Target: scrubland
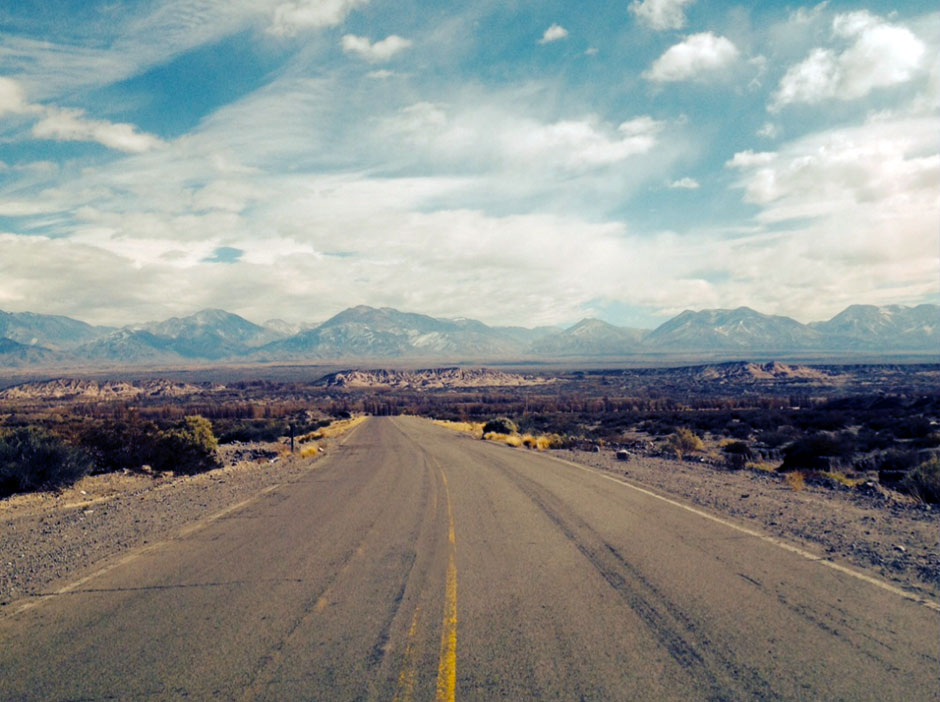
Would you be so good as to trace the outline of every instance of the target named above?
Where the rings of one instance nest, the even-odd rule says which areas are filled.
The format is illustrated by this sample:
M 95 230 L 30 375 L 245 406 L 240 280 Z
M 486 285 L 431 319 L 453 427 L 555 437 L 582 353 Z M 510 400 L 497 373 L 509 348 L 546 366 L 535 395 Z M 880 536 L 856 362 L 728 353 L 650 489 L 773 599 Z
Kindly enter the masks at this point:
M 24 569 L 50 576 L 160 533 L 179 513 L 195 519 L 227 500 L 289 477 L 370 415 L 420 414 L 453 431 L 455 439 L 484 440 L 516 450 L 539 451 L 612 472 L 667 494 L 755 524 L 766 531 L 811 545 L 831 557 L 873 570 L 908 587 L 937 593 L 939 576 L 937 503 L 940 499 L 940 366 L 872 366 L 828 367 L 776 377 L 750 373 L 742 363 L 690 368 L 542 372 L 546 381 L 525 386 L 404 388 L 383 386 L 325 387 L 311 378 L 226 380 L 219 370 L 206 381 L 191 373 L 185 385 L 159 382 L 156 390 L 113 397 L 90 394 L 81 384 L 57 382 L 54 392 L 23 386 L 0 396 L 0 493 L 0 525 L 4 530 L 2 592 L 6 598 L 23 586 Z M 91 532 L 90 525 L 116 512 L 132 526 Z M 45 548 L 44 566 L 29 563 L 31 548 Z M 46 546 L 30 546 L 22 530 L 33 529 Z M 169 515 L 132 516 L 146 504 Z M 212 485 L 212 497 L 198 498 L 194 485 Z M 127 495 L 146 495 L 144 500 L 126 500 Z

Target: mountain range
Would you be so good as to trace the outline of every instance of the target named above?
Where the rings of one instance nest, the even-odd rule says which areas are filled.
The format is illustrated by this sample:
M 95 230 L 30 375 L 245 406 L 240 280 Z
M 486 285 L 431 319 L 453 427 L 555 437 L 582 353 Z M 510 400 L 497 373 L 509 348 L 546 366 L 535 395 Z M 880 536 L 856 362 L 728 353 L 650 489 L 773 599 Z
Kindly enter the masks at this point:
M 653 354 L 722 355 L 818 353 L 835 354 L 872 353 L 925 353 L 936 355 L 940 349 L 940 305 L 923 304 L 915 307 L 852 305 L 829 320 L 804 324 L 788 317 L 763 314 L 747 307 L 683 312 L 653 330 L 622 328 L 596 319 L 585 319 L 566 329 L 554 327 L 493 327 L 472 319 L 441 319 L 389 308 L 352 307 L 317 325 L 296 327 L 275 319 L 261 326 L 224 310 L 206 309 L 189 316 L 119 328 L 94 326 L 66 317 L 29 313 L 0 313 L 0 367 L 162 364 L 240 360 L 244 362 L 437 359 L 472 361 L 596 358 L 608 359 Z

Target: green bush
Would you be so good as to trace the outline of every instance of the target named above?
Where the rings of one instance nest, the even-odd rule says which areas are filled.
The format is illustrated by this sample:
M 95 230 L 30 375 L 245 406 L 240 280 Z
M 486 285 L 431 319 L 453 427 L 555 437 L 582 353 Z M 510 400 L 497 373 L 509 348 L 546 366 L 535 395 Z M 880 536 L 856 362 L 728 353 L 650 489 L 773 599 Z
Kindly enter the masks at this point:
M 91 468 L 91 460 L 85 453 L 65 443 L 57 437 L 35 427 L 20 427 L 0 433 L 0 497 L 19 492 L 24 492 L 70 484 L 88 473 Z
M 934 458 L 919 465 L 908 473 L 900 483 L 901 490 L 925 502 L 932 503 L 940 503 L 940 459 Z
M 171 429 L 159 432 L 155 439 L 150 464 L 155 470 L 191 474 L 207 471 L 221 466 L 216 453 L 218 443 L 213 433 L 211 421 L 197 415 L 187 417 Z

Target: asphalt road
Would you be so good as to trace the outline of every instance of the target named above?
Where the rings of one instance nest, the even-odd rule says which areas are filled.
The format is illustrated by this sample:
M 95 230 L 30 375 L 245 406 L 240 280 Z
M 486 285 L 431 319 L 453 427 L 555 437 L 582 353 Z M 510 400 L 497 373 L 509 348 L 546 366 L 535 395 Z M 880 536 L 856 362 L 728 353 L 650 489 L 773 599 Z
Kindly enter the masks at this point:
M 351 700 L 938 700 L 938 611 L 765 540 L 596 473 L 534 453 L 473 440 L 414 418 L 372 419 L 354 430 L 343 445 L 298 481 L 275 488 L 216 519 L 197 524 L 175 538 L 108 564 L 101 571 L 0 618 L 0 700 L 200 699 Z

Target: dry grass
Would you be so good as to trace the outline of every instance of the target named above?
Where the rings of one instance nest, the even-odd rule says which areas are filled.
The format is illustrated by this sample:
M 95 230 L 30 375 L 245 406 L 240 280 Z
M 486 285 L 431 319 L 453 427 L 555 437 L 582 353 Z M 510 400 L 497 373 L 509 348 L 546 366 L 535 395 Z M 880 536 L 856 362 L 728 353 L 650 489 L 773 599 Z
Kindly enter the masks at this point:
M 865 481 L 863 479 L 855 479 L 847 477 L 844 473 L 838 472 L 824 472 L 822 475 L 849 488 L 854 488 Z
M 299 443 L 303 443 L 330 438 L 337 438 L 349 430 L 365 421 L 367 418 L 366 414 L 352 418 L 337 420 L 327 426 L 296 438 Z
M 762 462 L 746 462 L 745 469 L 761 471 L 771 473 L 777 472 L 777 468 L 773 465 L 768 463 Z
M 493 432 L 489 432 L 483 436 L 483 439 L 504 444 L 515 447 L 521 447 L 523 444 L 523 438 L 516 434 L 505 434 Z
M 477 437 L 482 437 L 483 422 L 458 422 L 446 420 L 432 420 L 432 423 L 449 429 L 470 434 Z
M 524 447 L 541 451 L 553 448 L 560 448 L 563 444 L 563 438 L 556 434 L 534 435 L 528 434 L 489 432 L 483 435 L 484 422 L 458 422 L 446 420 L 430 420 L 435 424 L 453 430 L 469 434 L 475 437 L 515 447 Z
M 786 473 L 786 484 L 792 489 L 799 492 L 805 488 L 805 479 L 803 473 L 798 471 Z
M 300 452 L 300 456 L 303 458 L 311 457 L 317 455 L 320 451 L 320 446 L 314 443 L 304 446 Z

